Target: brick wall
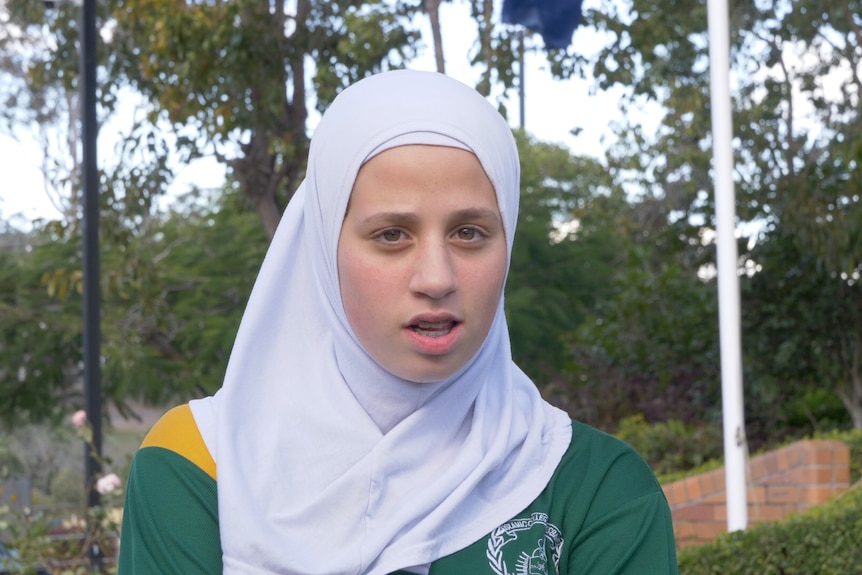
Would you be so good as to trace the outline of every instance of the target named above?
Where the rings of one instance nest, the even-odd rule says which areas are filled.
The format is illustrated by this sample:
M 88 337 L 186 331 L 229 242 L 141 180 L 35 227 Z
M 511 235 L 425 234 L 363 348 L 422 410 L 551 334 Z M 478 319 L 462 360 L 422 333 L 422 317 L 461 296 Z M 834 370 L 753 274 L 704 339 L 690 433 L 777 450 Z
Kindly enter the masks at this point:
M 849 488 L 850 471 L 849 467 L 850 457 L 848 447 L 840 441 L 802 441 L 772 452 L 750 459 L 747 471 L 748 524 L 779 520 L 823 502 Z M 726 529 L 725 469 L 719 469 L 664 485 L 664 489 L 672 512 L 678 547 L 709 542 Z

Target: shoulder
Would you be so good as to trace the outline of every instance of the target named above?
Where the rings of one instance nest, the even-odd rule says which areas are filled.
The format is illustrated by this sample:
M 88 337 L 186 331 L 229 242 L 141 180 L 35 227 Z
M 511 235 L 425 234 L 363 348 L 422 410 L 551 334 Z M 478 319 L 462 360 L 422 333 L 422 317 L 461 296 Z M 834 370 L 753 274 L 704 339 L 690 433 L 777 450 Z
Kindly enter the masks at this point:
M 161 500 L 166 500 L 166 495 L 170 494 L 180 500 L 190 488 L 198 492 L 211 493 L 214 498 L 216 491 L 216 465 L 208 450 L 196 425 L 190 407 L 186 404 L 172 409 L 162 416 L 147 434 L 133 459 L 130 472 L 129 485 L 148 497 L 155 495 Z
M 195 421 L 191 409 L 187 403 L 173 408 L 161 417 L 146 436 L 141 446 L 142 451 L 150 448 L 163 449 L 176 454 L 187 460 L 213 479 L 217 478 L 215 461 L 208 450 Z
M 649 467 L 635 450 L 621 440 L 579 422 L 573 422 L 571 441 L 552 478 L 538 498 L 528 507 L 467 548 L 432 563 L 431 575 L 454 573 L 485 573 L 501 575 L 505 573 L 595 573 L 624 575 L 645 573 L 676 574 L 676 561 L 672 527 L 669 512 L 661 488 Z
M 636 481 L 642 483 L 642 489 L 649 491 L 661 490 L 652 471 L 639 453 L 629 445 L 618 438 L 582 423 L 573 420 L 571 444 L 561 460 L 557 473 L 563 473 L 567 475 L 576 474 L 580 476 L 586 481 L 609 481 L 623 474 L 629 483 Z
M 660 485 L 650 467 L 632 447 L 617 438 L 581 423 L 573 422 L 572 442 L 560 464 L 549 488 L 550 507 L 559 521 L 566 538 L 563 554 L 570 572 L 606 573 L 676 573 L 676 555 L 670 511 Z
M 188 405 L 169 410 L 152 428 L 133 459 L 125 495 L 119 564 L 119 572 L 123 575 L 158 573 L 177 575 L 184 573 L 222 573 L 215 465 L 198 431 Z
M 573 422 L 571 442 L 547 488 L 545 495 L 553 501 L 555 507 L 562 505 L 571 511 L 576 510 L 581 522 L 586 524 L 644 498 L 653 499 L 660 503 L 664 501 L 663 491 L 652 470 L 636 450 L 619 439 L 582 423 Z

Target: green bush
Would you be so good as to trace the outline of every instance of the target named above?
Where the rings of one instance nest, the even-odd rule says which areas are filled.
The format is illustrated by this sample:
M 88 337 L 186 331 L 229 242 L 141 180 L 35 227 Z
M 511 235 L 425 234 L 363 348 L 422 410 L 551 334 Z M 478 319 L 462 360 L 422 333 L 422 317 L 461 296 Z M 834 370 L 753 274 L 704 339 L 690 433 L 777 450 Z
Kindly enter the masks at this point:
M 679 555 L 680 575 L 844 575 L 862 572 L 862 545 L 859 538 L 862 533 L 862 489 L 856 487 L 839 498 L 781 522 L 758 524 L 747 530 L 723 535 L 711 543 L 683 549 Z
M 660 482 L 664 485 L 674 481 L 719 468 L 724 465 L 723 455 L 720 451 L 721 430 L 714 430 L 710 444 L 706 445 L 703 453 L 692 456 L 687 450 L 678 454 L 670 453 L 662 453 L 661 449 L 665 449 L 674 442 L 672 431 L 678 427 L 679 423 L 649 425 L 639 415 L 623 421 L 621 426 L 622 434 L 617 434 L 635 447 L 653 467 Z M 850 483 L 854 484 L 862 479 L 862 429 L 836 430 L 817 433 L 809 438 L 819 440 L 836 440 L 844 442 L 850 450 Z M 789 438 L 782 443 L 751 455 L 752 458 L 798 441 L 800 438 Z M 679 444 L 685 450 L 691 449 L 691 440 L 687 443 L 680 440 Z M 679 460 L 684 462 L 679 468 L 672 467 Z M 703 463 L 692 465 L 702 458 Z M 716 440 L 720 445 L 715 446 Z
M 722 454 L 722 431 L 720 426 L 694 426 L 675 420 L 649 424 L 642 415 L 638 414 L 624 419 L 620 423 L 616 436 L 631 445 L 650 465 L 656 474 L 660 476 L 687 471 L 701 466 L 708 461 L 719 459 Z

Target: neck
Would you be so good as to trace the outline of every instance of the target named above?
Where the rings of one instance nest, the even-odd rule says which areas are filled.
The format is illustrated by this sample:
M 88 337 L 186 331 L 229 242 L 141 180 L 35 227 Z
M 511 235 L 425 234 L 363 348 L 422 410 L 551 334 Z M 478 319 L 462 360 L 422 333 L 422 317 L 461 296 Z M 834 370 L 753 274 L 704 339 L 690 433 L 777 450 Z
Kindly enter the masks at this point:
M 336 356 L 340 371 L 349 388 L 358 402 L 384 435 L 409 416 L 445 385 L 449 381 L 426 383 L 417 383 L 400 378 L 385 370 L 358 345 L 336 345 Z

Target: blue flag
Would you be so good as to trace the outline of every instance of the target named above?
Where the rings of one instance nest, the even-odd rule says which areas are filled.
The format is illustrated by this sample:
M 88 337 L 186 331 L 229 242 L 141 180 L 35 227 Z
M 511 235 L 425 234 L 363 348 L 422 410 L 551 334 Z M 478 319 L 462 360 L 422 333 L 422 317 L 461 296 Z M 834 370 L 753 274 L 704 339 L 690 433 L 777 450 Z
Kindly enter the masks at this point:
M 554 49 L 566 49 L 571 43 L 573 34 L 580 20 L 582 0 L 504 0 L 502 10 L 502 23 L 519 24 L 541 34 L 546 47 Z

